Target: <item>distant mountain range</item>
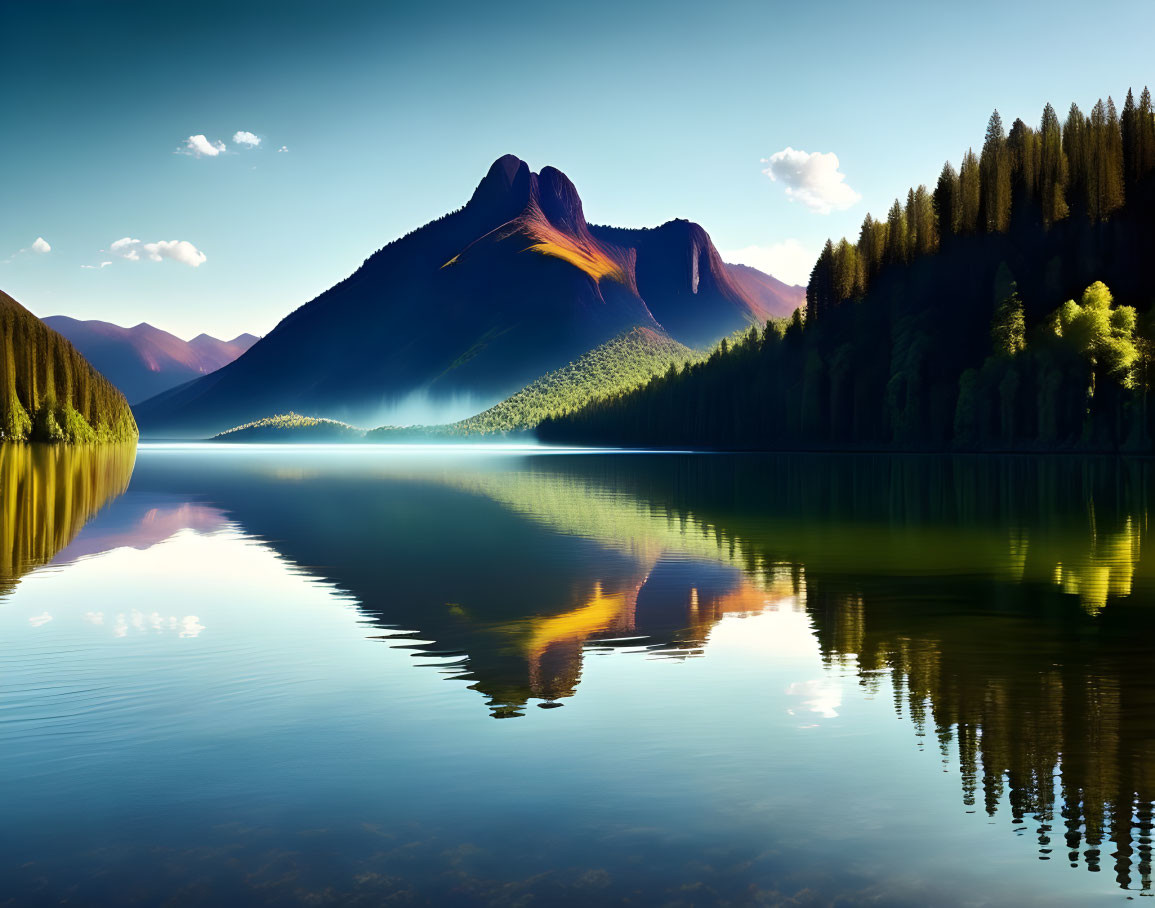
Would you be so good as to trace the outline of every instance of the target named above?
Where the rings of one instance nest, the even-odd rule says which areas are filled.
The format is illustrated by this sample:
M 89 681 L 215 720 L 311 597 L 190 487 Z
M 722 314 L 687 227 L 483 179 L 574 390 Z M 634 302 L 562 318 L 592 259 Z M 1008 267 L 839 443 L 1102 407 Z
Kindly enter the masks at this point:
M 154 435 L 211 435 L 238 424 L 289 411 L 367 425 L 445 422 L 471 416 L 632 327 L 644 327 L 692 347 L 707 344 L 745 325 L 789 314 L 804 301 L 804 292 L 751 269 L 724 264 L 704 228 L 679 219 L 650 230 L 589 226 L 576 188 L 564 174 L 550 166 L 535 174 L 516 156 L 498 158 L 464 207 L 424 226 L 373 254 L 354 274 L 287 316 L 273 331 L 235 361 L 198 380 L 157 395 L 135 407 L 142 429 Z
M 51 316 L 41 320 L 66 338 L 106 377 L 124 393 L 129 402 L 133 404 L 212 372 L 235 360 L 257 342 L 258 338 L 250 334 L 242 334 L 227 342 L 203 333 L 188 342 L 146 323 L 127 328 L 98 320 L 79 320 L 66 316 Z

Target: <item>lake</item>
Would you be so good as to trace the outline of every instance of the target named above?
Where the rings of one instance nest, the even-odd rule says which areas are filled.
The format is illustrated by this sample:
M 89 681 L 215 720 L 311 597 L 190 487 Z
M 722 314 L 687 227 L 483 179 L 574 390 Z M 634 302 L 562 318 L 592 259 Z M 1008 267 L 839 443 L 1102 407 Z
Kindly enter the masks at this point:
M 489 905 L 1096 905 L 1151 895 L 1152 801 L 1155 797 L 1155 566 L 1147 553 L 1153 465 L 1120 459 L 643 454 L 503 449 L 167 445 L 92 450 L 0 446 L 0 904 Z

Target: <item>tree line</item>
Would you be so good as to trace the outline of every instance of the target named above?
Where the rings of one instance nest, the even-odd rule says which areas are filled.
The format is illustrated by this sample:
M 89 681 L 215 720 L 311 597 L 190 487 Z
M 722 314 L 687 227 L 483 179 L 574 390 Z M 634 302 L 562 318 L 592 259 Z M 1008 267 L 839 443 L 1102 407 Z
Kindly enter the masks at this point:
M 90 365 L 67 340 L 47 326 L 6 294 L 0 293 L 0 441 L 34 441 L 90 443 L 135 439 L 138 433 L 131 410 L 122 393 Z
M 1048 104 L 1038 130 L 1017 121 L 1005 135 L 999 115 L 992 115 L 980 155 L 967 152 L 957 173 L 948 163 L 933 191 L 915 188 L 880 221 L 867 216 L 857 243 L 828 243 L 814 266 L 805 311 L 754 331 L 702 362 L 669 371 L 640 390 L 608 398 L 540 425 L 541 439 L 578 443 L 790 449 L 1151 450 L 1153 423 L 1149 399 L 1155 331 L 1151 310 L 1155 295 L 1155 115 L 1146 89 L 1136 104 L 1130 91 L 1121 117 L 1109 99 L 1084 116 L 1074 105 L 1063 125 Z
M 1126 199 L 1155 168 L 1155 116 L 1149 91 L 1145 86 L 1137 103 L 1129 89 L 1121 117 L 1111 97 L 1097 102 L 1088 117 L 1073 102 L 1062 126 L 1052 105 L 1046 104 L 1037 130 L 1017 118 L 1007 134 L 997 108 L 990 117 L 980 155 L 968 148 L 957 171 L 949 161 L 945 163 L 933 191 L 922 185 L 909 189 L 904 203 L 896 198 L 884 221 L 866 214 L 856 243 L 827 241 L 814 267 L 807 289 L 807 318 L 812 322 L 840 303 L 862 298 L 882 269 L 935 253 L 958 237 L 1009 232 L 1013 221 L 1046 228 L 1069 217 L 1083 217 L 1094 223 L 1105 221 L 1125 204 Z

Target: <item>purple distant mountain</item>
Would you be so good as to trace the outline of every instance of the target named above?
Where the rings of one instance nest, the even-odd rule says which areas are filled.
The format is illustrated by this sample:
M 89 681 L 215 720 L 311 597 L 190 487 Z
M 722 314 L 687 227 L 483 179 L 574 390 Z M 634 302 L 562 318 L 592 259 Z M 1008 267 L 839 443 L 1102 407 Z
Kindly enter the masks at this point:
M 143 431 L 151 434 L 206 435 L 273 414 L 288 412 L 329 417 L 360 425 L 461 418 L 479 411 L 626 330 L 640 325 L 692 346 L 705 345 L 743 326 L 787 313 L 784 302 L 733 276 L 702 227 L 679 219 L 656 228 L 634 230 L 588 225 L 577 189 L 563 173 L 549 166 L 534 174 L 518 157 L 498 158 L 464 207 L 428 224 L 376 252 L 351 276 L 287 316 L 272 332 L 234 362 L 212 374 L 146 401 L 134 409 Z M 417 401 L 425 410 L 425 419 L 406 419 Z
M 66 338 L 103 374 L 124 393 L 130 403 L 135 403 L 215 371 L 233 361 L 252 346 L 259 338 L 249 334 L 243 334 L 227 342 L 203 333 L 188 342 L 145 323 L 128 328 L 97 320 L 79 320 L 66 316 L 51 316 L 42 320 Z

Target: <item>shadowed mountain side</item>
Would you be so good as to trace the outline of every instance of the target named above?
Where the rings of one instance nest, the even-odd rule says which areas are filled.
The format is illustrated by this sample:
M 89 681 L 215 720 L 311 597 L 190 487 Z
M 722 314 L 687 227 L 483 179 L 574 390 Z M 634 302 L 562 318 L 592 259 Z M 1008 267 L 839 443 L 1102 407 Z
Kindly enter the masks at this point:
M 724 263 L 705 230 L 695 223 L 677 219 L 655 228 L 634 229 L 597 226 L 590 229 L 599 240 L 636 251 L 636 287 L 655 318 L 673 337 L 690 346 L 703 347 L 749 324 L 761 324 L 770 318 L 784 315 L 780 305 L 768 306 L 764 290 L 750 295 L 731 277 L 730 267 Z
M 648 232 L 588 227 L 578 193 L 566 176 L 550 166 L 535 175 L 522 160 L 508 155 L 495 162 L 465 207 L 426 225 L 374 253 L 354 274 L 292 313 L 236 362 L 209 376 L 151 399 L 136 407 L 142 423 L 151 434 L 206 436 L 276 413 L 294 412 L 366 425 L 451 422 L 478 412 L 630 328 L 665 329 L 677 341 L 694 344 L 715 340 L 745 324 L 763 320 L 765 309 L 730 283 L 716 251 L 701 228 L 680 220 Z
M 130 444 L 85 446 L 41 445 L 0 445 L 0 597 L 10 591 L 23 574 L 49 562 L 70 543 L 84 525 L 111 500 L 124 492 L 132 475 L 136 445 Z

